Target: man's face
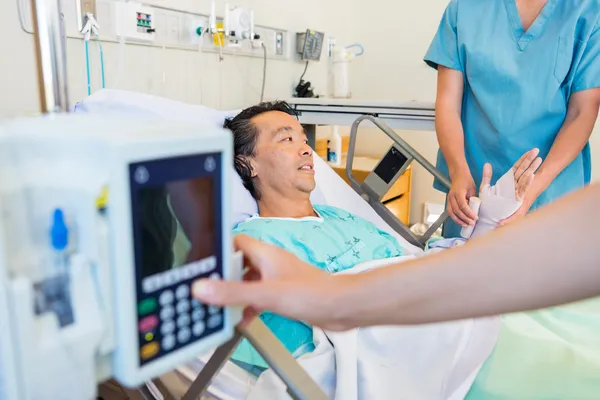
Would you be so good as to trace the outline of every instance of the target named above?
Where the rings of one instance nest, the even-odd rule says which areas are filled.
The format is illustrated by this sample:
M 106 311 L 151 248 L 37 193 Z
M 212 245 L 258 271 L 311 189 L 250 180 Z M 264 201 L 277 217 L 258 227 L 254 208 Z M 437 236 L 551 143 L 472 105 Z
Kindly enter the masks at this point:
M 256 146 L 256 156 L 251 159 L 254 174 L 259 190 L 262 194 L 274 192 L 289 198 L 303 194 L 309 194 L 316 188 L 315 175 L 311 149 L 307 143 L 307 138 L 302 127 L 295 117 L 280 111 L 273 111 L 258 115 L 251 120 L 259 131 Z

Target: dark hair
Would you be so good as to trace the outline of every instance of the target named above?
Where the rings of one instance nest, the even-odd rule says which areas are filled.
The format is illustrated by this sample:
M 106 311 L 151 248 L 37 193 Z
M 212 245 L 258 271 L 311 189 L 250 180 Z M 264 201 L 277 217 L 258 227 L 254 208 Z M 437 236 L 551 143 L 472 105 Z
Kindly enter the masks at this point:
M 245 187 L 257 201 L 260 199 L 260 194 L 252 178 L 252 168 L 249 158 L 256 156 L 256 146 L 258 135 L 258 128 L 251 120 L 257 116 L 267 112 L 278 111 L 297 117 L 297 114 L 286 101 L 276 101 L 274 102 L 263 102 L 243 110 L 233 118 L 225 120 L 224 127 L 232 131 L 234 139 L 234 166 Z

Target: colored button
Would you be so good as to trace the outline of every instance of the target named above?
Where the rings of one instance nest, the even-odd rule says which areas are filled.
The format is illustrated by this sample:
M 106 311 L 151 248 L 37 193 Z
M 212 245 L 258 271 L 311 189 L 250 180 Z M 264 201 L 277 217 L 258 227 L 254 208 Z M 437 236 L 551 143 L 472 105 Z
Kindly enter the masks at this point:
M 190 307 L 189 302 L 186 300 L 183 300 L 179 301 L 176 307 L 178 313 L 180 314 L 184 313 L 188 311 Z
M 208 327 L 211 329 L 213 329 L 220 325 L 222 321 L 222 318 L 220 314 L 217 314 L 210 317 L 209 318 L 207 322 Z
M 140 332 L 145 333 L 154 330 L 158 325 L 159 320 L 158 319 L 156 315 L 152 315 L 142 319 L 139 323 L 139 328 Z
M 141 349 L 141 358 L 145 360 L 155 356 L 159 351 L 160 347 L 158 342 L 153 342 L 143 346 Z
M 200 336 L 205 330 L 205 326 L 204 322 L 200 321 L 194 324 L 192 329 L 194 336 Z
M 204 319 L 205 313 L 205 312 L 203 308 L 195 308 L 192 312 L 192 320 L 195 322 L 199 321 Z
M 172 290 L 166 290 L 160 295 L 159 300 L 161 306 L 164 306 L 168 305 L 173 302 L 174 299 L 174 295 Z
M 165 321 L 169 320 L 173 318 L 175 314 L 175 311 L 173 307 L 171 306 L 165 306 L 160 312 L 160 316 L 161 320 Z
M 144 335 L 144 339 L 148 342 L 151 342 L 154 338 L 154 334 L 151 332 L 149 332 Z
M 138 311 L 139 315 L 143 316 L 151 313 L 155 311 L 157 307 L 157 303 L 155 298 L 148 298 L 139 303 L 138 307 Z
M 170 335 L 166 335 L 162 340 L 162 346 L 165 351 L 171 350 L 174 346 L 176 342 L 175 336 L 172 334 L 168 334 Z
M 188 328 L 183 328 L 181 329 L 180 329 L 177 336 L 178 340 L 180 343 L 184 343 L 188 341 L 190 339 L 191 335 L 190 329 Z
M 179 286 L 176 291 L 176 295 L 177 299 L 183 299 L 188 297 L 190 292 L 189 287 L 187 284 L 183 284 Z
M 171 320 L 172 321 L 163 322 L 160 329 L 162 334 L 165 335 L 167 335 L 174 332 L 175 330 L 175 322 Z

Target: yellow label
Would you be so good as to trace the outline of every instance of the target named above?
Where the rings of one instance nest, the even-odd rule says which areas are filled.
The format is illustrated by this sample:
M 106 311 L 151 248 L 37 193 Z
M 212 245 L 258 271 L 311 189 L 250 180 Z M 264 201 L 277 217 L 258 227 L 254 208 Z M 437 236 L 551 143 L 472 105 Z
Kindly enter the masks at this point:
M 107 207 L 108 203 L 108 187 L 104 186 L 101 191 L 100 195 L 96 200 L 96 208 L 100 209 L 105 208 Z
M 218 32 L 219 33 L 213 34 L 213 41 L 215 46 L 219 46 L 224 47 L 225 43 L 225 41 L 224 32 L 222 32 L 223 28 L 223 24 L 224 23 L 220 22 L 215 24 Z

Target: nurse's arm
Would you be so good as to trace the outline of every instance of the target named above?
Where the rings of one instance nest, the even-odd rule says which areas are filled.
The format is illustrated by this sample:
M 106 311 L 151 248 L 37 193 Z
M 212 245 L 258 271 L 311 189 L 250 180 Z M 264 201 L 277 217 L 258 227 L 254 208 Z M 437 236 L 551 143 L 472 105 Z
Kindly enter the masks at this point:
M 567 115 L 562 127 L 557 136 L 553 144 L 549 153 L 537 173 L 531 192 L 533 201 L 545 190 L 564 168 L 566 168 L 577 156 L 582 150 L 588 141 L 592 132 L 595 123 L 597 119 L 600 106 L 600 87 L 573 93 L 569 102 Z
M 464 81 L 462 72 L 444 67 L 440 65 L 438 68 L 438 81 L 436 101 L 436 132 L 440 148 L 448 165 L 451 178 L 462 173 L 470 173 L 469 167 L 466 160 L 464 145 L 464 133 L 461 118 Z
M 448 195 L 448 212 L 451 218 L 460 225 L 465 226 L 475 224 L 476 216 L 468 204 L 468 198 L 476 194 L 476 187 L 466 159 L 464 145 L 464 132 L 461 117 L 464 86 L 463 72 L 438 65 L 438 83 L 436 101 L 436 133 L 440 148 L 448 165 L 452 186 Z

